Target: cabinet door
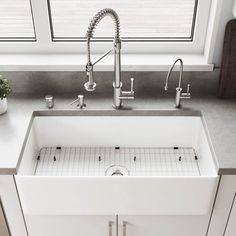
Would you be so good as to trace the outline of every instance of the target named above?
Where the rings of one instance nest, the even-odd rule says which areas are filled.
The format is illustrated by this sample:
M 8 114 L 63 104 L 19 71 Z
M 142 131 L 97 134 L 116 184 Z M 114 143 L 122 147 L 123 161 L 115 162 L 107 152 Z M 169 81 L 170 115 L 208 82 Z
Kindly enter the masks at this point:
M 5 219 L 9 227 L 10 235 L 15 236 L 27 236 L 27 234 L 25 226 L 21 208 L 15 184 L 14 177 L 9 175 L 1 175 L 0 178 L 0 199 L 5 215 Z M 0 231 L 0 236 L 3 236 L 4 234 L 1 230 L 3 230 L 1 227 Z M 8 231 L 5 231 L 5 235 L 6 233 Z
M 3 236 L 10 236 L 8 227 L 5 216 L 2 206 L 2 203 L 0 203 L 0 235 Z
M 164 236 L 206 236 L 207 228 L 209 220 L 209 215 L 206 216 L 119 216 L 119 236 L 155 236 L 159 235 Z
M 115 216 L 55 216 L 57 215 L 52 216 L 46 215 L 42 216 L 34 215 L 26 215 L 25 217 L 28 231 L 30 236 L 66 236 L 64 235 L 73 236 L 115 236 L 116 229 Z
M 229 219 L 226 229 L 225 236 L 235 236 L 236 234 L 236 193 L 234 197 L 234 202 L 232 206 L 231 213 L 230 211 Z
M 236 190 L 236 175 L 229 175 L 225 176 L 222 176 L 220 182 L 218 190 L 217 197 L 215 202 L 208 233 L 207 236 L 223 236 L 221 235 L 227 236 L 236 235 L 236 228 L 235 224 L 236 220 L 235 198 Z

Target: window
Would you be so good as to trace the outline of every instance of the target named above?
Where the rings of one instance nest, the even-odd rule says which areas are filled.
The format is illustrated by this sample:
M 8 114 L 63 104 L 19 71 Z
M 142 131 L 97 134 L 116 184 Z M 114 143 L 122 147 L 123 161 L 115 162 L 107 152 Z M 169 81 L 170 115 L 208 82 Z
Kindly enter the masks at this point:
M 196 0 L 118 0 L 120 1 L 112 0 L 48 0 L 49 11 L 51 27 L 52 39 L 55 41 L 75 41 L 84 40 L 87 28 L 93 16 L 100 10 L 107 7 L 115 9 L 120 17 L 121 25 L 121 35 L 123 40 L 128 41 L 183 41 L 192 41 L 193 39 L 196 13 L 198 1 Z M 95 34 L 96 39 L 104 40 L 111 39 L 111 31 L 113 22 L 108 18 L 104 18 Z
M 35 41 L 35 36 L 33 23 L 31 11 L 31 7 L 30 0 L 1 0 L 0 3 L 0 41 Z
M 232 13 L 232 1 L 216 0 L 0 0 L 0 50 L 1 54 L 32 54 L 48 56 L 62 54 L 67 54 L 68 57 L 79 56 L 83 62 L 87 51 L 85 35 L 89 24 L 93 16 L 100 10 L 104 8 L 112 8 L 118 12 L 121 22 L 122 54 L 127 56 L 126 63 L 136 63 L 131 54 L 144 54 L 150 58 L 150 54 L 159 55 L 161 59 L 152 59 L 151 63 L 158 64 L 163 59 L 163 56 L 172 57 L 175 55 L 181 56 L 194 57 L 198 64 L 209 62 L 213 61 L 215 50 L 220 55 L 221 48 L 215 45 L 219 41 L 218 28 L 223 32 L 224 24 L 230 15 L 224 16 L 224 9 Z M 95 33 L 95 37 L 94 41 L 91 45 L 91 51 L 96 54 L 103 54 L 112 44 L 112 31 L 114 27 L 111 19 L 107 16 L 99 25 Z M 221 16 L 223 16 L 223 24 Z

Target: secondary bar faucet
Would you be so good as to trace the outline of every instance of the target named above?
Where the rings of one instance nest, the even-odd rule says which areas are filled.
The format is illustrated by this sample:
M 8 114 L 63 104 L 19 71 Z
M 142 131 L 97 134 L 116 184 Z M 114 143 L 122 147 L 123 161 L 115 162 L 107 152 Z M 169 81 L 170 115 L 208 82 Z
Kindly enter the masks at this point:
M 177 59 L 171 67 L 167 75 L 165 86 L 165 91 L 169 90 L 168 89 L 168 82 L 171 74 L 177 62 L 180 62 L 180 73 L 178 87 L 177 86 L 176 90 L 175 107 L 177 108 L 181 108 L 181 99 L 189 99 L 191 98 L 190 89 L 190 85 L 189 83 L 187 87 L 187 91 L 186 93 L 182 93 L 181 82 L 182 82 L 183 68 L 183 60 L 179 58 L 180 59 Z
M 134 92 L 133 85 L 135 79 L 131 78 L 131 87 L 130 91 L 122 91 L 121 72 L 121 49 L 120 26 L 120 22 L 118 14 L 114 10 L 109 8 L 105 8 L 97 13 L 93 18 L 89 26 L 86 34 L 87 42 L 87 57 L 86 72 L 88 80 L 84 85 L 85 89 L 88 91 L 94 91 L 96 87 L 96 83 L 94 82 L 93 69 L 94 65 L 95 65 L 105 57 L 112 52 L 114 52 L 114 77 L 113 88 L 114 92 L 113 101 L 113 107 L 117 109 L 122 108 L 122 100 L 134 99 Z M 114 20 L 115 26 L 115 30 L 114 43 L 113 47 L 101 56 L 98 60 L 93 63 L 91 62 L 90 42 L 94 35 L 94 31 L 96 27 L 99 23 L 105 16 L 110 16 Z

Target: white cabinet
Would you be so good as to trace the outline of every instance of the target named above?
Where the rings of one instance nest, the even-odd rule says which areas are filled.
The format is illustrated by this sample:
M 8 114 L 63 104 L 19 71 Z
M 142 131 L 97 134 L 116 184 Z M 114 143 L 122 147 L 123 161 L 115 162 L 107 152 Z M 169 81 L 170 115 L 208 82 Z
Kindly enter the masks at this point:
M 10 234 L 13 236 L 27 236 L 26 228 L 25 227 L 24 220 L 21 207 L 19 201 L 18 195 L 14 179 L 14 177 L 10 175 L 1 175 L 0 178 L 0 197 L 2 206 L 5 214 L 5 218 L 6 222 L 8 225 L 10 230 Z M 0 230 L 0 236 L 4 235 Z
M 236 205 L 235 201 L 236 191 L 236 175 L 231 176 L 230 175 L 226 176 L 222 176 L 220 182 L 216 200 L 215 202 L 213 211 L 210 223 L 208 235 L 206 236 L 235 236 L 236 234 Z
M 42 216 L 36 215 L 25 215 L 29 236 L 66 236 L 64 235 L 72 236 L 124 236 L 155 236 L 159 235 L 164 236 L 205 236 L 206 234 L 209 220 L 209 216 L 116 216 L 63 216 L 52 216 L 46 215 Z M 118 230 L 118 235 L 117 234 L 117 228 Z
M 234 201 L 230 212 L 228 224 L 227 224 L 225 236 L 235 236 L 236 234 L 236 199 L 234 196 Z
M 206 234 L 209 220 L 209 216 L 119 216 L 119 236 L 159 236 L 157 235 L 164 236 L 205 236 Z
M 3 207 L 1 202 L 0 205 L 0 235 L 3 236 L 10 236 L 9 230 L 8 227 L 6 220 L 5 211 L 4 213 Z
M 47 215 L 43 216 L 35 215 L 26 215 L 25 217 L 29 236 L 66 236 L 64 235 L 73 236 L 115 236 L 116 230 L 116 216 L 55 216 L 51 216 Z

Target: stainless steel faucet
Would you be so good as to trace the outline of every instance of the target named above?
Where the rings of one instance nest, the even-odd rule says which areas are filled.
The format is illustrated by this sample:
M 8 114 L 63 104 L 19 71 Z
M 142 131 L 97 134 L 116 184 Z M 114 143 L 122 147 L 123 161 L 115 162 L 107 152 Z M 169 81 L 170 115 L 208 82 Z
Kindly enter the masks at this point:
M 189 99 L 191 98 L 190 89 L 190 85 L 189 83 L 187 87 L 187 91 L 186 93 L 182 93 L 181 82 L 182 82 L 183 68 L 183 60 L 179 58 L 180 59 L 177 59 L 171 67 L 167 75 L 165 86 L 165 91 L 169 90 L 168 89 L 168 82 L 171 74 L 177 62 L 180 62 L 180 73 L 178 87 L 177 86 L 176 90 L 175 107 L 178 108 L 182 107 L 181 106 L 181 99 Z
M 114 50 L 114 78 L 113 87 L 114 91 L 113 104 L 114 108 L 118 109 L 122 107 L 122 100 L 134 99 L 134 92 L 133 85 L 135 79 L 131 78 L 131 91 L 122 91 L 121 72 L 121 48 L 120 27 L 120 23 L 118 14 L 114 10 L 109 8 L 105 8 L 97 13 L 93 18 L 89 26 L 86 34 L 87 40 L 87 58 L 86 71 L 88 79 L 88 82 L 85 83 L 84 86 L 87 91 L 94 91 L 96 87 L 96 83 L 94 82 L 93 71 L 93 67 L 100 61 L 110 53 Z M 101 56 L 98 60 L 93 63 L 91 61 L 90 42 L 93 37 L 95 28 L 99 23 L 105 16 L 110 16 L 114 20 L 115 26 L 115 30 L 114 43 L 113 47 Z

